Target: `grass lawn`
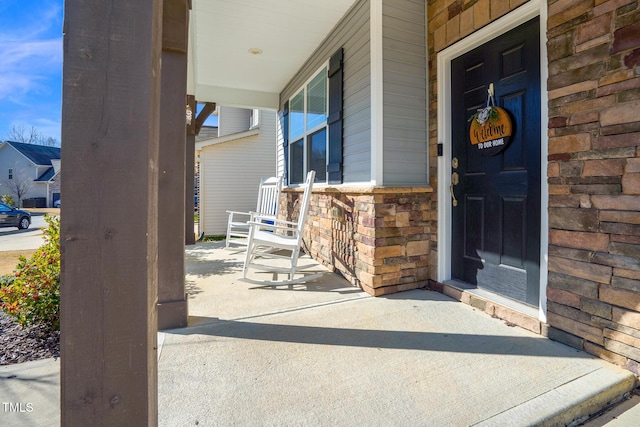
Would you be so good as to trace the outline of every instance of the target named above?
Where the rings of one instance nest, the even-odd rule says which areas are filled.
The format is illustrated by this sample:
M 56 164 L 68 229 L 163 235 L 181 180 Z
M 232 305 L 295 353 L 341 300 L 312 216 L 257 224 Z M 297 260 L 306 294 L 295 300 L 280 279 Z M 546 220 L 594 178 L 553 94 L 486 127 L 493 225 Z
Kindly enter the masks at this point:
M 7 275 L 11 274 L 18 263 L 18 259 L 21 254 L 28 258 L 37 250 L 35 249 L 29 249 L 27 250 L 22 250 L 4 251 L 0 252 L 0 275 Z

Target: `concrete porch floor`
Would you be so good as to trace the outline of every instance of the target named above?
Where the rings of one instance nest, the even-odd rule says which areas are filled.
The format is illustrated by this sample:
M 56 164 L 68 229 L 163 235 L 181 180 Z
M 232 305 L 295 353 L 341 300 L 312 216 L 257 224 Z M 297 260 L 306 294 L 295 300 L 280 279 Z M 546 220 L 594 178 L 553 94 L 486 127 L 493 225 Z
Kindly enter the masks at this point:
M 375 298 L 349 285 L 346 281 L 306 258 L 300 261 L 325 274 L 305 284 L 275 287 L 261 286 L 239 281 L 243 254 L 223 249 L 223 242 L 192 245 L 186 250 L 190 327 L 160 332 L 158 357 L 159 421 L 160 426 L 216 425 L 429 426 L 494 426 L 565 425 L 595 412 L 632 389 L 636 378 L 629 372 L 587 354 L 513 326 L 434 291 L 417 290 Z M 0 425 L 53 425 L 58 423 L 59 387 L 57 362 L 49 360 L 0 368 L 0 401 L 33 403 L 31 413 L 0 413 Z

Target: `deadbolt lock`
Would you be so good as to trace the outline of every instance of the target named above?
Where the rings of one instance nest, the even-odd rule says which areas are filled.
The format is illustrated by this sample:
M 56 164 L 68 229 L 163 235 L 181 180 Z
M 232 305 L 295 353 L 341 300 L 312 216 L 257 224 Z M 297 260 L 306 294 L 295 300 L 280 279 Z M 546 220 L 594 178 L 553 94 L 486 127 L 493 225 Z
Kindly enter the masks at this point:
M 453 157 L 451 163 L 452 168 L 457 169 L 459 165 L 459 162 L 457 157 Z

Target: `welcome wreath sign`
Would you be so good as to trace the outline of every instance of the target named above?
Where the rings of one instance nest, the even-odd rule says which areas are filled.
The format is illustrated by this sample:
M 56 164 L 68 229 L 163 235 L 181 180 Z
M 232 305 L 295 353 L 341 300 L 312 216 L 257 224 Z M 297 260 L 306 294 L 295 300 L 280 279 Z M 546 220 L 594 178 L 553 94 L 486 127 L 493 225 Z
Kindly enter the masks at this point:
M 494 106 L 493 89 L 493 82 L 489 87 L 489 95 L 487 101 L 487 106 L 478 110 L 469 120 L 471 122 L 469 132 L 470 141 L 472 145 L 476 147 L 481 155 L 490 156 L 496 155 L 506 149 L 512 135 L 513 129 L 511 117 L 505 109 Z

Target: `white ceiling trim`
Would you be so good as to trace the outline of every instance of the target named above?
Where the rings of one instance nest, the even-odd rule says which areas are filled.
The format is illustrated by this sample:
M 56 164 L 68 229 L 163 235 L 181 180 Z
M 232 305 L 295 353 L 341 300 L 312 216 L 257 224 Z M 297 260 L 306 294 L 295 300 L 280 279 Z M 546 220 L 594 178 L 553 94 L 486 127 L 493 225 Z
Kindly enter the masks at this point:
M 199 84 L 195 86 L 196 99 L 200 102 L 204 100 L 214 99 L 217 105 L 245 108 L 257 108 L 278 110 L 279 106 L 279 93 L 274 93 L 264 92 L 219 86 L 214 86 Z

